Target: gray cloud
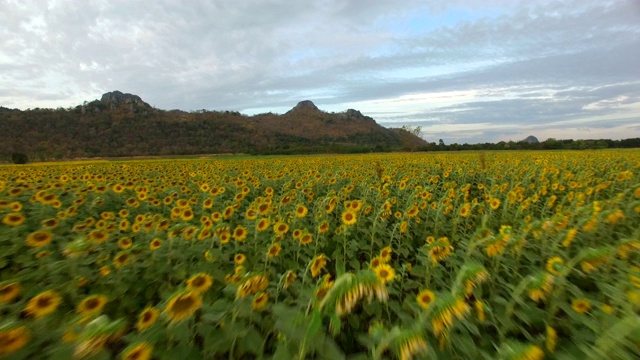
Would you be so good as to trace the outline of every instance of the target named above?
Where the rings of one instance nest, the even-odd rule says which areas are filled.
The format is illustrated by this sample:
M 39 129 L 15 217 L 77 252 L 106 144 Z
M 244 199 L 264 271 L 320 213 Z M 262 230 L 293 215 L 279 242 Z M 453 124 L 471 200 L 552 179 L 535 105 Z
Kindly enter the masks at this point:
M 311 99 L 320 107 L 336 112 L 353 106 L 387 126 L 410 124 L 448 124 L 443 136 L 462 142 L 504 138 L 526 130 L 558 129 L 557 135 L 581 137 L 580 128 L 627 126 L 627 136 L 640 136 L 639 128 L 627 125 L 640 115 L 640 68 L 636 63 L 640 53 L 640 6 L 636 0 L 587 1 L 577 0 L 531 2 L 498 0 L 481 2 L 460 0 L 437 4 L 421 1 L 397 3 L 381 0 L 303 2 L 281 0 L 259 1 L 153 1 L 0 1 L 0 105 L 19 108 L 71 106 L 115 89 L 136 94 L 158 108 L 237 110 L 249 113 L 260 111 L 285 111 L 300 100 Z M 429 94 L 439 94 L 453 92 L 452 98 L 431 103 Z M 413 94 L 428 100 L 406 102 Z M 563 120 L 575 120 L 576 125 L 562 124 Z M 612 130 L 611 138 L 622 134 Z

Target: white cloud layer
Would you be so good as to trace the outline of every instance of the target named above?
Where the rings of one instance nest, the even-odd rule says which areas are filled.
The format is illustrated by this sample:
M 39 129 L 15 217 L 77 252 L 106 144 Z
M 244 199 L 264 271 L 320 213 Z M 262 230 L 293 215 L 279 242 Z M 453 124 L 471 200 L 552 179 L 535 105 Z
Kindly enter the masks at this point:
M 461 0 L 443 2 L 421 1 L 354 0 L 292 1 L 288 0 L 196 1 L 84 1 L 24 1 L 0 0 L 0 106 L 21 108 L 73 106 L 112 90 L 134 93 L 158 108 L 192 110 L 235 110 L 250 114 L 261 112 L 285 112 L 301 100 L 310 99 L 323 110 L 336 111 L 355 108 L 386 126 L 421 125 L 427 141 L 468 142 L 519 140 L 531 134 L 541 138 L 624 138 L 640 136 L 640 71 L 640 3 L 636 0 L 483 1 Z

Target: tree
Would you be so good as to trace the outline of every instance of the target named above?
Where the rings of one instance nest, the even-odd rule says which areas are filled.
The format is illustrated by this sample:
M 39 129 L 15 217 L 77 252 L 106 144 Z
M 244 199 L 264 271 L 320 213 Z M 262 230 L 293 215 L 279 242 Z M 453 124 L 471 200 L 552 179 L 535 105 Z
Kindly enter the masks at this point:
M 27 154 L 14 152 L 11 155 L 12 162 L 15 164 L 26 164 L 28 163 L 28 159 Z

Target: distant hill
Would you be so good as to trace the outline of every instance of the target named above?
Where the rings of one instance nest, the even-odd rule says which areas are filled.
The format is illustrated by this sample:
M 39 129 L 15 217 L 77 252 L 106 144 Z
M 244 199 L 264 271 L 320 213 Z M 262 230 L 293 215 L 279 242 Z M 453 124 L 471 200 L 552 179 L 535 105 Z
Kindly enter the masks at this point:
M 523 140 L 522 141 L 529 143 L 539 143 L 538 139 L 534 136 L 531 135 L 529 136 Z
M 104 94 L 101 98 L 69 109 L 30 109 L 24 111 L 0 107 L 0 154 L 5 157 L 14 152 L 26 153 L 31 160 L 64 159 L 86 157 L 101 157 L 227 153 L 269 154 L 332 153 L 408 150 L 426 145 L 425 141 L 405 130 L 383 128 L 372 119 L 353 109 L 338 113 L 323 112 L 309 100 L 301 101 L 289 111 L 281 115 L 269 113 L 250 116 L 231 111 L 207 111 L 187 112 L 179 110 L 160 110 L 151 106 L 136 95 L 115 91 Z

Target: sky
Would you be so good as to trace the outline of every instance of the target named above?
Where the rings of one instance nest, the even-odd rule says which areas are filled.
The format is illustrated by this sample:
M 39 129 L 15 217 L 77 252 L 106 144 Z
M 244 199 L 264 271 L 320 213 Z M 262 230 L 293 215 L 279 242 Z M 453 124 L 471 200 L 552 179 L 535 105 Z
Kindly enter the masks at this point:
M 0 106 L 18 109 L 71 107 L 100 98 L 103 93 L 115 90 L 135 94 L 158 109 L 238 111 L 248 115 L 267 112 L 284 113 L 303 100 L 310 100 L 323 111 L 334 112 L 356 109 L 386 127 L 421 126 L 421 136 L 429 142 L 468 143 L 519 141 L 532 134 L 539 139 L 618 139 L 640 137 L 640 0 L 451 0 L 447 1 L 331 0 L 159 0 L 149 1 L 120 0 L 0 0 Z

